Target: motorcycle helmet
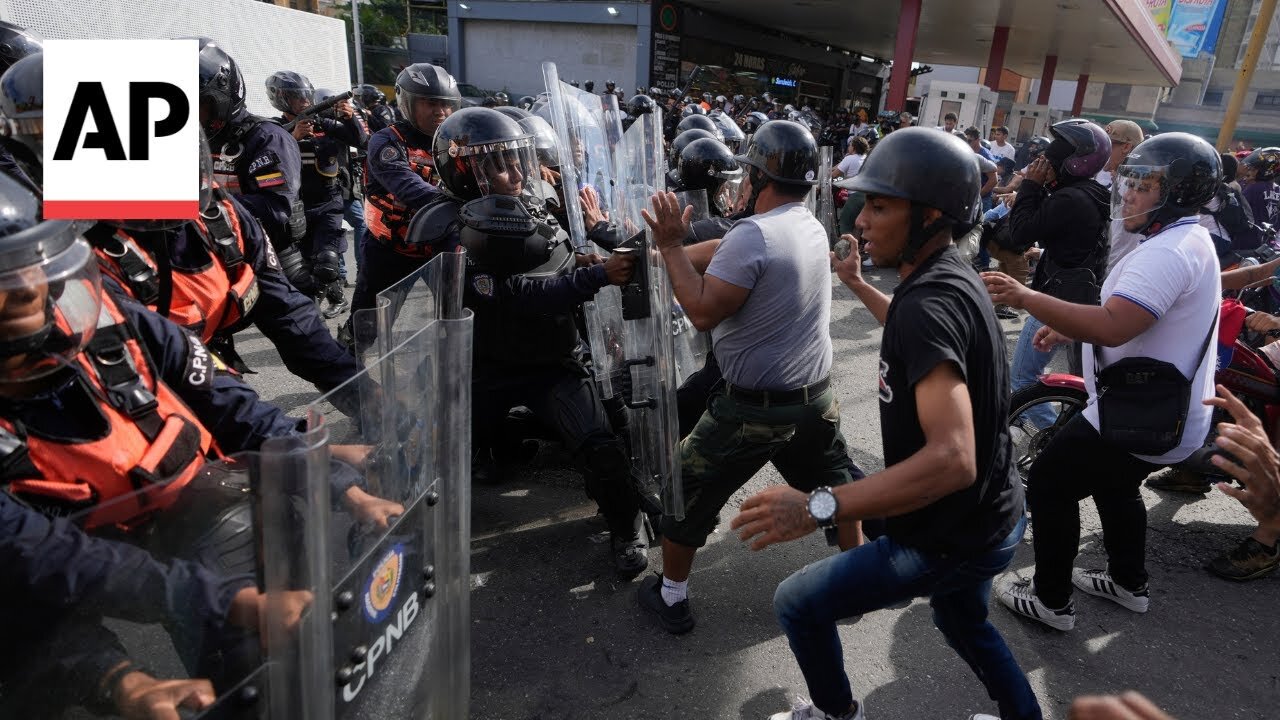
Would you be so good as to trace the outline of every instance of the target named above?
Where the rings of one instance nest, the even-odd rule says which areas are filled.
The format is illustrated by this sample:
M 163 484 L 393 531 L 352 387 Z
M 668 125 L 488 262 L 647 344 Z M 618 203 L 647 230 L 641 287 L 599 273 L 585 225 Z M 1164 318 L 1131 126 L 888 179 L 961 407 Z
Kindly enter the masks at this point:
M 1280 168 L 1280 148 L 1274 147 L 1269 147 L 1254 150 L 1243 159 L 1242 164 L 1251 169 L 1253 181 L 1269 181 L 1274 180 Z
M 385 94 L 378 88 L 371 84 L 362 84 L 353 89 L 353 94 L 357 101 L 365 108 L 370 108 L 377 104 L 385 102 Z
M 216 144 L 219 135 L 245 106 L 245 90 L 243 77 L 235 61 L 214 41 L 208 38 L 199 38 L 199 89 L 200 121 L 211 144 Z
M 298 115 L 315 102 L 315 91 L 313 85 L 305 76 L 293 71 L 278 71 L 269 76 L 265 82 L 266 91 L 270 103 L 276 110 L 289 115 Z
M 428 63 L 414 63 L 401 71 L 396 80 L 396 102 L 399 110 L 403 117 L 420 132 L 431 135 L 437 128 L 430 124 L 420 124 L 413 111 L 416 101 L 436 100 L 445 102 L 446 114 L 457 110 L 462 103 L 456 80 L 442 68 Z
M 1054 140 L 1045 151 L 1058 174 L 1079 178 L 1091 178 L 1103 168 L 1110 158 L 1111 142 L 1104 129 L 1095 123 L 1081 119 L 1068 119 L 1055 124 L 1049 128 Z
M 1223 178 L 1221 159 L 1215 148 L 1203 139 L 1186 133 L 1161 133 L 1145 140 L 1131 151 L 1114 173 L 1112 185 L 1111 219 L 1126 221 L 1126 230 L 1147 235 L 1179 218 L 1195 215 L 1216 195 Z M 1127 222 L 1145 217 L 1141 223 Z

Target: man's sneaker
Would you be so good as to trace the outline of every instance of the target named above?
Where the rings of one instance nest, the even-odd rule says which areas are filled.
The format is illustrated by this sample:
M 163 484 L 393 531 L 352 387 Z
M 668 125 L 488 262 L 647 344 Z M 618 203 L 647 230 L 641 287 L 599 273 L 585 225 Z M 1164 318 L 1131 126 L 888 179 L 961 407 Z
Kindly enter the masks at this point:
M 1166 467 L 1148 477 L 1146 484 L 1149 488 L 1169 492 L 1192 494 L 1207 494 L 1211 488 L 1211 483 L 1209 478 L 1199 473 L 1187 469 L 1176 467 Z
M 693 629 L 695 622 L 687 599 L 678 602 L 674 605 L 668 606 L 661 595 L 662 575 L 654 574 L 642 580 L 637 590 L 637 600 L 642 609 L 655 616 L 663 629 L 672 634 L 683 634 Z
M 995 313 L 998 318 L 1003 319 L 1016 319 L 1019 317 L 1018 313 L 1007 305 L 997 304 L 995 307 Z
M 1224 579 L 1241 582 L 1258 578 L 1268 574 L 1280 567 L 1280 543 L 1268 548 L 1252 537 L 1248 537 L 1232 550 L 1216 558 L 1206 565 L 1206 569 Z
M 1078 588 L 1087 593 L 1110 600 L 1134 612 L 1145 613 L 1149 607 L 1149 592 L 1146 585 L 1136 591 L 1130 591 L 1116 584 L 1107 571 L 1073 569 L 1072 576 L 1072 582 Z
M 978 713 L 970 716 L 970 720 L 1002 720 L 997 716 L 986 714 Z
M 857 703 L 853 710 L 843 715 L 833 715 L 823 712 L 806 699 L 798 696 L 793 703 L 790 710 L 771 715 L 769 720 L 864 720 L 864 715 L 861 703 Z
M 1060 610 L 1051 610 L 1041 602 L 1036 594 L 1031 580 L 1019 580 L 1008 582 L 997 591 L 997 596 L 1000 602 L 1015 613 L 1038 621 L 1060 631 L 1068 631 L 1074 629 L 1075 619 L 1074 603 L 1069 601 L 1066 607 Z

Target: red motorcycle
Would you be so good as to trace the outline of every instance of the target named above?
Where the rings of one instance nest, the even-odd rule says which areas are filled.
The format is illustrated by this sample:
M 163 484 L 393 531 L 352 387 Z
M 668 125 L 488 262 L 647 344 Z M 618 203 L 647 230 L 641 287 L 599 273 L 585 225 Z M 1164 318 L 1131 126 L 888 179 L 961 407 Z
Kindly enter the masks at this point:
M 1261 339 L 1244 327 L 1244 318 L 1252 311 L 1232 298 L 1223 301 L 1218 347 L 1219 361 L 1214 381 L 1228 388 L 1256 415 L 1273 429 L 1280 418 L 1280 370 L 1257 348 Z M 1066 373 L 1051 373 L 1040 376 L 1037 383 L 1014 392 L 1011 399 L 1009 418 L 1015 463 L 1024 485 L 1031 465 L 1060 429 L 1086 407 L 1088 399 L 1084 378 Z M 1221 475 L 1216 467 L 1209 462 L 1210 446 L 1206 445 L 1177 466 L 1206 475 Z M 1056 417 L 1049 427 L 1038 428 L 1025 418 L 1027 411 L 1041 405 L 1048 406 Z M 1220 343 L 1224 333 L 1235 339 L 1229 347 Z M 1215 417 L 1213 427 L 1226 418 Z

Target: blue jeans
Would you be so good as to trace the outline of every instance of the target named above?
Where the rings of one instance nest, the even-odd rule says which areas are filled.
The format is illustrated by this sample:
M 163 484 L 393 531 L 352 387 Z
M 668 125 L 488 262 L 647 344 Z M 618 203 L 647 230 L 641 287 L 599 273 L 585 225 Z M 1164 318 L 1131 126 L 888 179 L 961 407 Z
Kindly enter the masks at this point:
M 840 715 L 849 709 L 853 701 L 835 622 L 869 612 L 915 597 L 930 597 L 934 623 L 951 647 L 967 662 L 998 706 L 1002 720 L 1039 720 L 1043 714 L 1026 678 L 997 629 L 988 621 L 988 604 L 993 578 L 1008 567 L 1027 526 L 1023 516 L 1013 530 L 993 549 L 969 558 L 939 556 L 906 547 L 886 537 L 806 566 L 779 585 L 774 598 L 775 611 L 806 681 L 812 702 L 825 713 Z
M 362 260 L 361 245 L 365 230 L 363 200 L 359 198 L 352 198 L 344 207 L 344 219 L 353 229 L 352 237 L 356 244 L 356 250 L 355 254 L 357 266 L 357 273 Z M 344 279 L 345 277 L 345 247 L 344 245 L 343 261 Z
M 1056 354 L 1057 348 L 1046 353 L 1038 350 L 1031 344 L 1036 334 L 1044 324 L 1028 314 L 1015 349 L 1011 367 L 1011 390 L 1016 391 L 1036 383 Z M 1037 429 L 1044 429 L 1053 424 L 1057 416 L 1052 406 L 1048 404 L 1041 404 L 1021 416 L 1035 425 Z

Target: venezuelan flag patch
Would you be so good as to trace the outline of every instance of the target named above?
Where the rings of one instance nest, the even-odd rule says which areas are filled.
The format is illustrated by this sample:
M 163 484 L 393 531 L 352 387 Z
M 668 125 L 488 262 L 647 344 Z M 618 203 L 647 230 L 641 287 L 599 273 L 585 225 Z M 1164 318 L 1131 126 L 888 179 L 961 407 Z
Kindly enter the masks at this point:
M 281 171 L 257 176 L 254 177 L 259 187 L 262 188 L 272 187 L 284 184 L 286 182 Z

